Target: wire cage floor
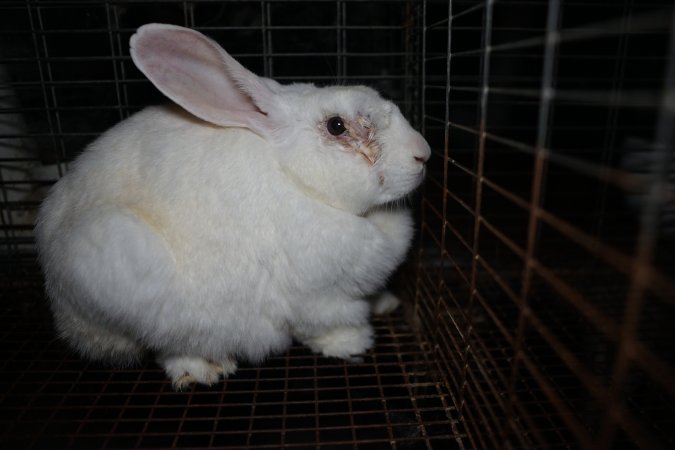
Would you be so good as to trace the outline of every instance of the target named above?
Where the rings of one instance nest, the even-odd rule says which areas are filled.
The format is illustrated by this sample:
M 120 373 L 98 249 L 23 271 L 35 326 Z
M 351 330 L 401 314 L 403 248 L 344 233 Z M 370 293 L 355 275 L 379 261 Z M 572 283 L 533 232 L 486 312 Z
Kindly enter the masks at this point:
M 444 449 L 461 448 L 461 437 L 447 391 L 429 372 L 428 352 L 423 349 L 401 313 L 376 319 L 377 342 L 375 348 L 358 363 L 319 357 L 298 344 L 285 354 L 270 358 L 261 366 L 242 366 L 235 375 L 213 387 L 195 386 L 183 392 L 175 392 L 161 369 L 149 360 L 143 367 L 116 370 L 83 361 L 71 353 L 53 334 L 48 313 L 39 298 L 34 304 L 3 310 L 0 350 L 3 362 L 0 378 L 0 446 L 7 449 L 102 448 L 241 448 L 421 449 Z

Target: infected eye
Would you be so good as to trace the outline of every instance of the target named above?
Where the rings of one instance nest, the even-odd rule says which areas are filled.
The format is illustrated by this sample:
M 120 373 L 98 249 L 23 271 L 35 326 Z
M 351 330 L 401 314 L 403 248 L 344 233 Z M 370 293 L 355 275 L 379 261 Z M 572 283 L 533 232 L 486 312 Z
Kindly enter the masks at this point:
M 328 119 L 326 123 L 326 127 L 328 131 L 331 135 L 336 136 L 343 134 L 347 130 L 344 124 L 344 120 L 339 116 L 335 116 Z

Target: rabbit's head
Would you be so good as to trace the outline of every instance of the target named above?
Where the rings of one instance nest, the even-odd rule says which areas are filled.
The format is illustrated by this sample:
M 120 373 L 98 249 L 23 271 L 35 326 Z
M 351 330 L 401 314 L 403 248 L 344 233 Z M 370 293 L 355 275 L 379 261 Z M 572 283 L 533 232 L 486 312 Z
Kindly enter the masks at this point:
M 320 88 L 310 84 L 282 85 L 270 79 L 259 77 L 247 70 L 212 40 L 193 30 L 171 25 L 150 24 L 141 27 L 131 39 L 131 55 L 138 68 L 167 96 L 197 117 L 218 126 L 246 128 L 257 134 L 273 148 L 272 157 L 277 159 L 279 170 L 299 189 L 333 206 L 355 213 L 362 213 L 375 206 L 401 198 L 417 187 L 423 178 L 425 164 L 431 153 L 423 137 L 411 127 L 394 104 L 381 98 L 374 90 L 361 86 L 333 86 Z

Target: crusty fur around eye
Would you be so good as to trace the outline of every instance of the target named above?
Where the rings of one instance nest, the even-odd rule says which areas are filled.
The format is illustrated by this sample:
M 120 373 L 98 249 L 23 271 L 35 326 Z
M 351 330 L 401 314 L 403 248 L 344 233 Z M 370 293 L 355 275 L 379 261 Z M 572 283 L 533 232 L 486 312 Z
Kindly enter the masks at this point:
M 324 139 L 330 143 L 336 142 L 342 146 L 345 151 L 358 155 L 364 158 L 370 166 L 375 166 L 381 155 L 381 148 L 376 138 L 377 134 L 375 125 L 365 116 L 360 115 L 353 119 L 343 119 L 347 131 L 341 135 L 335 136 L 331 135 L 326 128 L 326 119 L 319 124 L 319 128 Z

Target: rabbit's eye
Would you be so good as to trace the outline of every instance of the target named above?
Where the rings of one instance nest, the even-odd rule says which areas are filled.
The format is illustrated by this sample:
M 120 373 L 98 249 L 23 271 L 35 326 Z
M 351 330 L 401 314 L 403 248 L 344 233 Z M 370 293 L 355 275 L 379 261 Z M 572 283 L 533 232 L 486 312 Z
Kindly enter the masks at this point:
M 327 119 L 326 125 L 328 132 L 332 135 L 337 136 L 343 134 L 346 130 L 345 124 L 343 119 L 339 116 L 335 116 Z

